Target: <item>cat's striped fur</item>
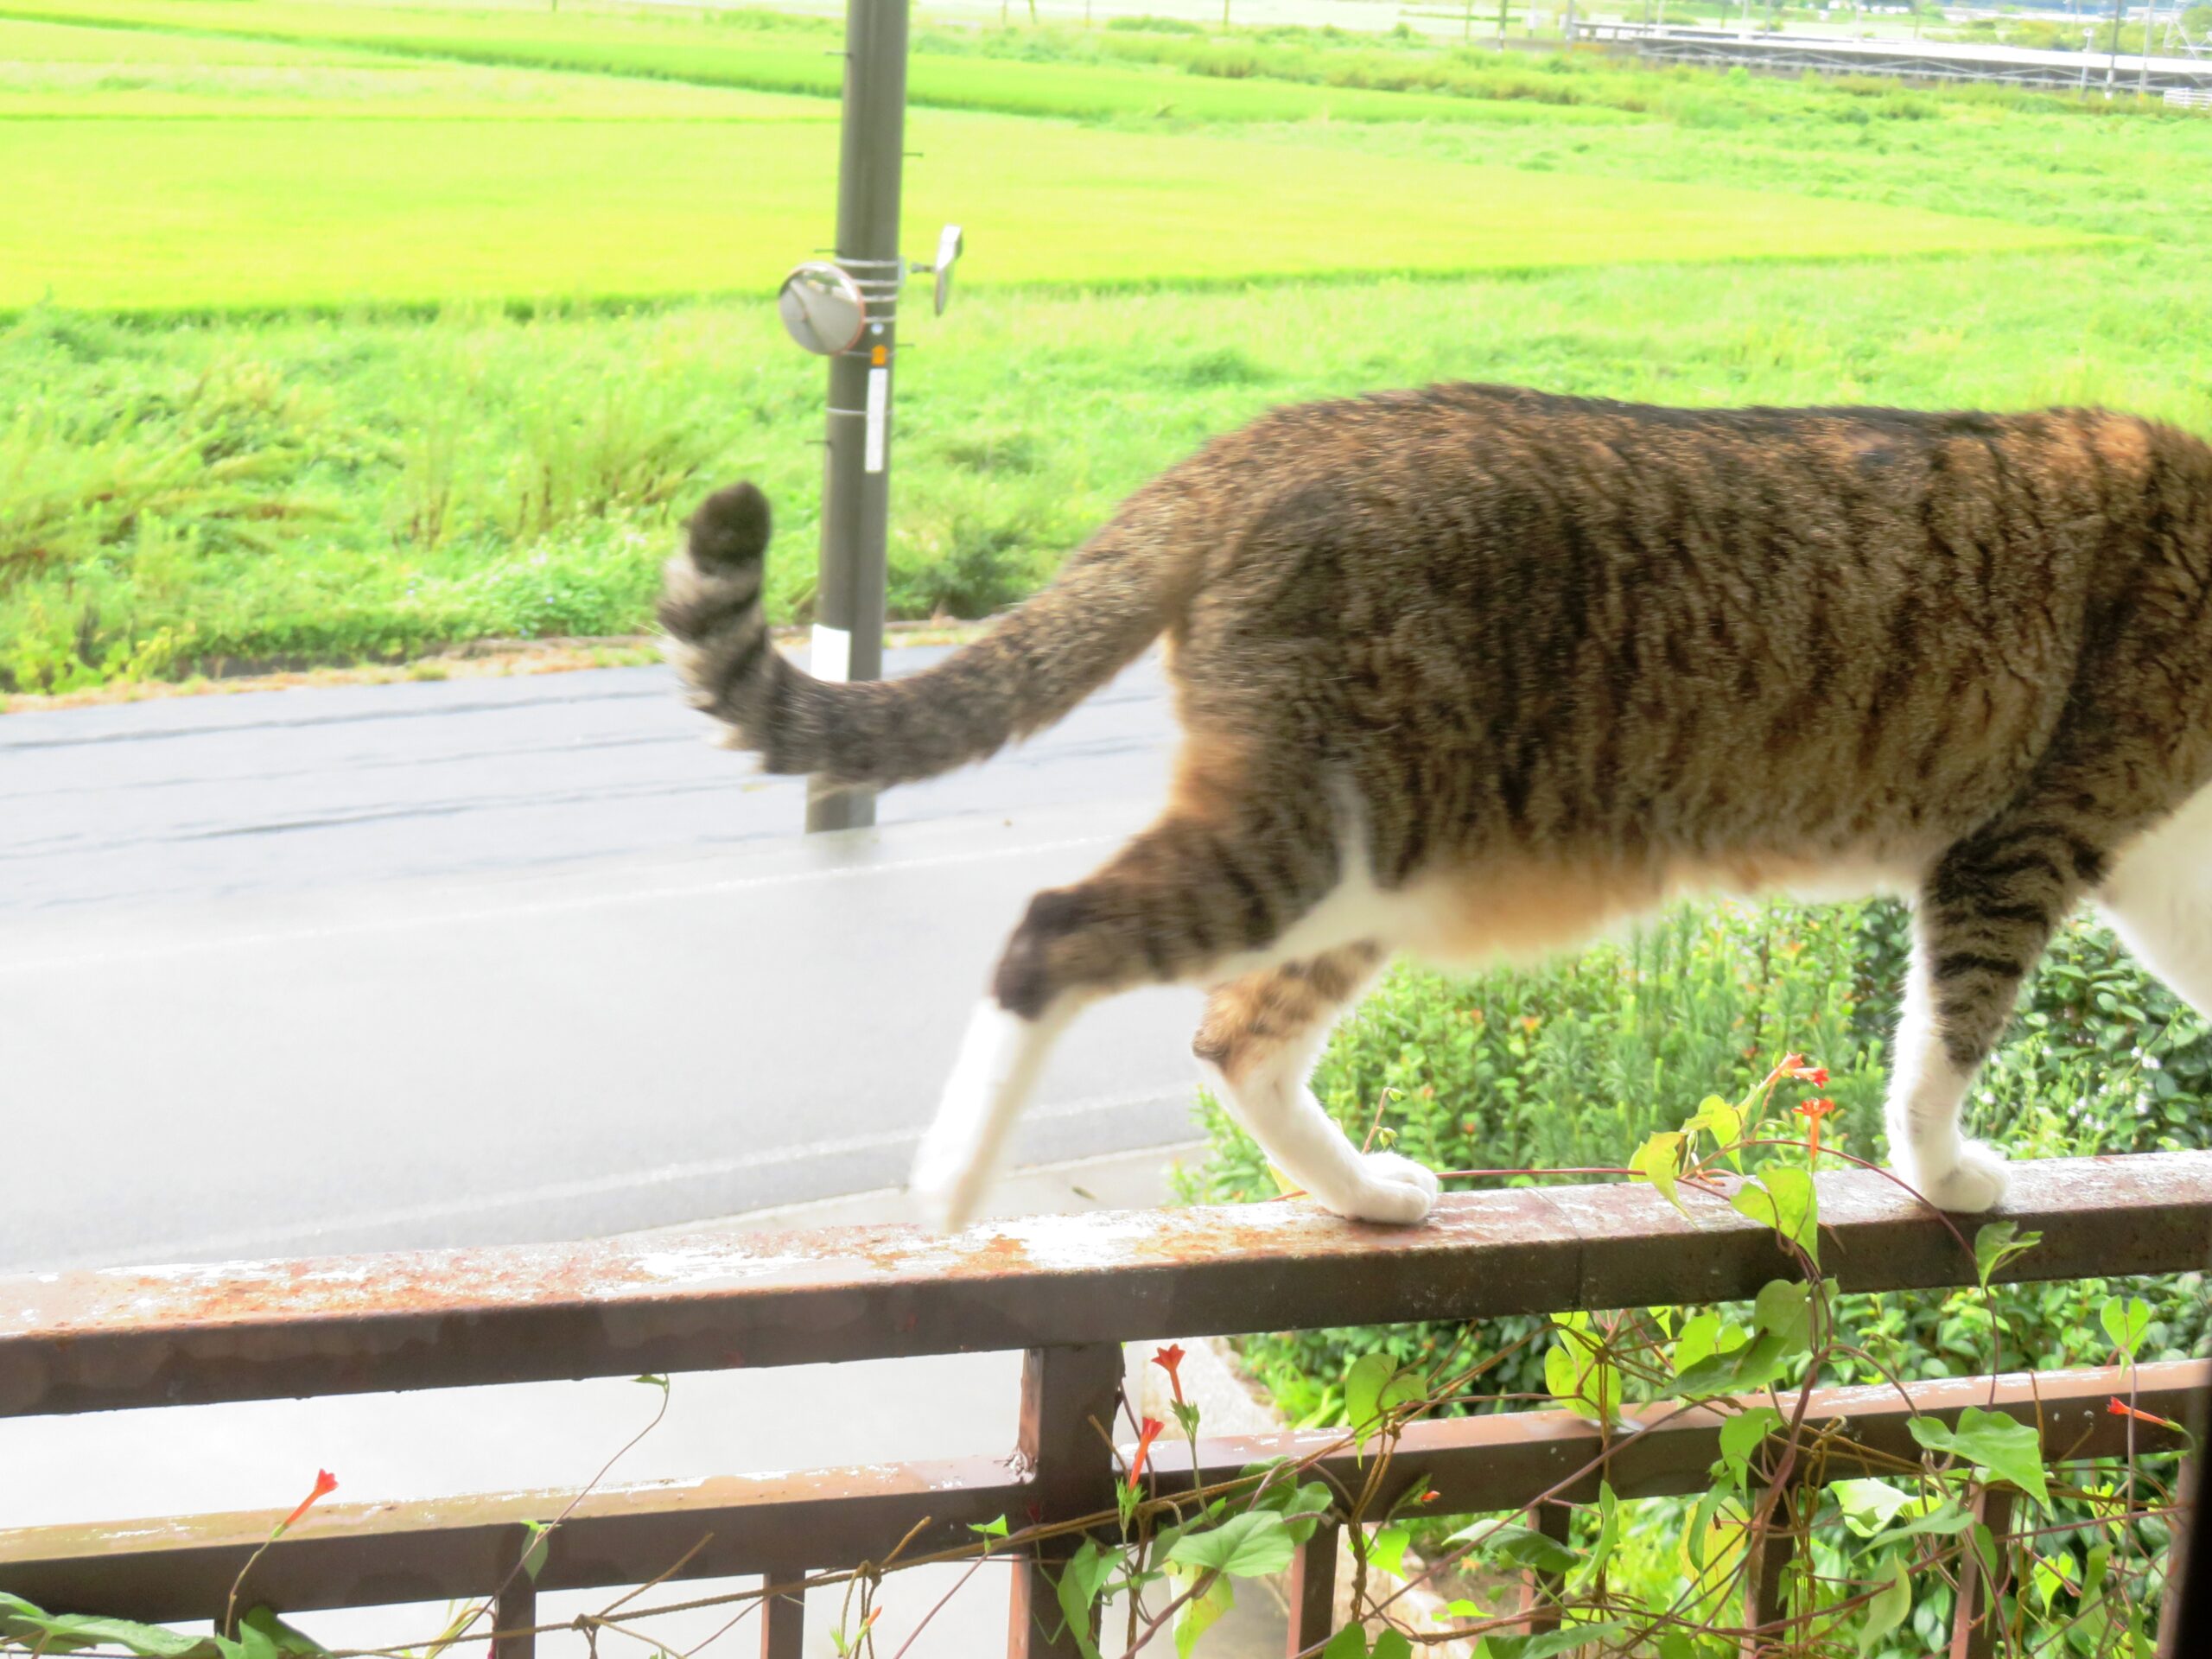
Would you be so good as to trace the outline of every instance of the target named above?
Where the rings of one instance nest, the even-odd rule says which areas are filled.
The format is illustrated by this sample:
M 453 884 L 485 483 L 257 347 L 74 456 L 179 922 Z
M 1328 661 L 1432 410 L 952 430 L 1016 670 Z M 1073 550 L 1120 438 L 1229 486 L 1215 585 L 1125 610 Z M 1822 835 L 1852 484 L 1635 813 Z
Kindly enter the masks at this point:
M 1848 409 L 1687 410 L 1458 385 L 1279 410 L 1214 442 L 1135 493 L 1044 591 L 946 661 L 896 683 L 817 683 L 770 648 L 758 601 L 768 512 L 744 485 L 709 499 L 670 573 L 661 615 L 695 700 L 773 770 L 888 785 L 976 760 L 1055 719 L 1162 636 L 1185 736 L 1166 810 L 1090 879 L 1037 897 L 1005 950 L 917 1169 L 917 1188 L 950 1221 L 969 1214 L 1052 1035 L 1087 1001 L 1147 982 L 1198 981 L 1217 988 L 1197 1046 L 1231 1106 L 1281 1166 L 1332 1209 L 1374 1219 L 1418 1219 L 1436 1184 L 1402 1158 L 1358 1156 L 1305 1091 L 1304 1074 L 1331 1024 L 1394 951 L 1466 963 L 1562 948 L 1683 890 L 1898 890 L 1916 900 L 1917 945 L 1890 1093 L 1892 1160 L 1940 1203 L 1978 1211 L 2001 1193 L 1999 1162 L 1958 1133 L 1965 1090 L 2005 1024 L 2019 981 L 2074 905 L 2093 896 L 2177 991 L 2212 1011 L 2212 807 L 2190 804 L 2212 768 L 2212 448 L 2176 429 L 2096 410 L 1996 415 Z

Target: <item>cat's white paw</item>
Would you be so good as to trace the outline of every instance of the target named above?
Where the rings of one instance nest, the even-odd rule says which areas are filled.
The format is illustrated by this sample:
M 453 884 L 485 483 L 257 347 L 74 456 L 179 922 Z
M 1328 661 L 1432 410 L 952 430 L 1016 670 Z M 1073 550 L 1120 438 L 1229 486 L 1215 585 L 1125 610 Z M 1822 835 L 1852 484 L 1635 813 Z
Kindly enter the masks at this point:
M 2009 1183 L 2009 1173 L 2003 1156 L 1982 1142 L 1964 1141 L 1957 1163 L 1945 1172 L 1924 1172 L 1917 1188 L 1927 1199 L 1945 1212 L 1976 1215 L 1992 1209 L 2002 1200 Z
M 1441 1188 L 1437 1175 L 1422 1165 L 1395 1153 L 1380 1152 L 1360 1155 L 1361 1179 L 1351 1191 L 1342 1195 L 1342 1202 L 1323 1198 L 1327 1208 L 1349 1218 L 1372 1223 L 1408 1224 L 1422 1221 L 1433 1208 Z
M 909 1193 L 922 1220 L 941 1232 L 956 1232 L 966 1227 L 979 1210 L 988 1183 L 987 1172 L 979 1166 L 969 1147 L 925 1137 L 909 1179 Z

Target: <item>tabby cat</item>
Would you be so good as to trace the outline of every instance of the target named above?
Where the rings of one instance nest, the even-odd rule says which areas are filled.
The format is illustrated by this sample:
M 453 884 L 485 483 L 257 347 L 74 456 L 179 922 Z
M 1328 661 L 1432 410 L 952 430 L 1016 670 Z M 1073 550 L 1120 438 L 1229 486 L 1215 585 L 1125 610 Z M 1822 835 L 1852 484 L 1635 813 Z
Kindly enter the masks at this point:
M 1357 1152 L 1305 1086 L 1327 1030 L 1399 950 L 1458 965 L 1552 952 L 1690 891 L 1900 893 L 1915 902 L 1916 944 L 1887 1101 L 1891 1157 L 1903 1177 L 1946 1210 L 1985 1211 L 2005 1190 L 1999 1155 L 1961 1135 L 1961 1105 L 2052 931 L 2087 896 L 2178 994 L 2212 1014 L 2212 446 L 2176 429 L 2096 410 L 1997 415 L 1842 408 L 1677 410 L 1459 385 L 1275 410 L 1136 491 L 1041 593 L 940 664 L 896 683 L 832 683 L 809 677 L 771 647 L 760 603 L 768 507 L 742 483 L 706 501 L 669 572 L 660 615 L 691 698 L 771 771 L 887 785 L 974 761 L 1058 719 L 1162 636 L 1183 736 L 1165 811 L 1087 880 L 1036 895 L 999 962 L 913 1170 L 914 1192 L 944 1225 L 969 1217 L 1054 1039 L 1084 1005 L 1141 983 L 1196 981 L 1212 991 L 1194 1047 L 1220 1097 L 1277 1166 L 1331 1211 L 1373 1222 L 1418 1222 L 1437 1198 L 1435 1177 L 1402 1155 Z

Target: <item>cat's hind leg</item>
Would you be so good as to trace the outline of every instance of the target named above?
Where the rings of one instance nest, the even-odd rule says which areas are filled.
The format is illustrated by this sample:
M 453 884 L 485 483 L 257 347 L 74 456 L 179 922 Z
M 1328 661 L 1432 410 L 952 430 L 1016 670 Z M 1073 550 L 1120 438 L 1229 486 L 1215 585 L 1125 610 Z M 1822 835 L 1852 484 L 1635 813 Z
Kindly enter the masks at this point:
M 2096 895 L 2100 910 L 2139 962 L 2198 1012 L 2212 1018 L 2212 788 L 2190 799 L 2180 810 L 2122 850 L 2111 874 Z
M 1417 1223 L 1433 1208 L 1440 1190 L 1436 1176 L 1419 1164 L 1394 1152 L 1363 1153 L 1356 1149 L 1306 1086 L 1308 1075 L 1336 1020 L 1355 1002 L 1387 961 L 1382 948 L 1364 942 L 1243 977 L 1215 989 L 1193 1047 L 1227 1110 L 1262 1146 L 1273 1163 L 1316 1201 L 1338 1214 L 1370 1222 Z
M 2101 874 L 2103 854 L 2084 831 L 2040 812 L 2012 813 L 1946 851 L 1923 885 L 1915 918 L 1915 949 L 1893 1054 L 1885 1114 L 1892 1167 L 1926 1198 L 1947 1211 L 1980 1212 L 1999 1203 L 2006 1187 L 2003 1158 L 1996 1150 L 1963 1137 L 1959 1125 L 1967 1090 L 2009 1021 L 2021 982 L 2083 890 Z
M 1057 1037 L 1079 1009 L 1104 995 L 1146 983 L 1217 982 L 1357 940 L 1351 919 L 1332 938 L 1322 902 L 1338 884 L 1344 867 L 1330 811 L 1319 791 L 1281 789 L 1263 802 L 1215 798 L 1181 802 L 1083 882 L 1037 894 L 1005 948 L 986 1000 L 975 1014 L 937 1116 L 918 1151 L 910 1188 L 924 1213 L 942 1226 L 960 1226 L 971 1217 Z

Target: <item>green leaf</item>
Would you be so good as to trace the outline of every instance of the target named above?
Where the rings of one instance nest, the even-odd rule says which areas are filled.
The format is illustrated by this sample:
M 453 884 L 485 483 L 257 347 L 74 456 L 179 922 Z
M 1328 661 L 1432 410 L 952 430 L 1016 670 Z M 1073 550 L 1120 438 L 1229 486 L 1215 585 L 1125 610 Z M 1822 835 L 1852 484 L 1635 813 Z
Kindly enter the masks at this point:
M 250 1611 L 242 1620 L 242 1629 L 265 1640 L 275 1652 L 296 1659 L 321 1659 L 330 1651 L 311 1636 L 283 1620 L 270 1607 L 259 1605 Z
M 1750 1392 L 1768 1385 L 1778 1376 L 1791 1355 L 1781 1338 L 1764 1332 L 1750 1344 L 1705 1359 L 1680 1374 L 1666 1391 L 1672 1394 L 1701 1397 Z
M 2017 1222 L 2001 1221 L 1984 1224 L 1976 1233 L 1974 1248 L 1980 1284 L 1986 1291 L 1993 1274 L 2009 1262 L 2040 1244 L 2043 1236 L 2037 1232 L 2020 1233 Z
M 1750 1455 L 1770 1434 L 1781 1429 L 1784 1421 L 1775 1407 L 1762 1405 L 1745 1409 L 1725 1424 L 1718 1435 L 1721 1460 L 1734 1484 L 1740 1490 L 1748 1480 Z
M 1796 1281 L 1775 1280 L 1760 1288 L 1754 1303 L 1754 1327 L 1760 1332 L 1771 1332 L 1795 1344 L 1802 1344 L 1809 1342 L 1811 1287 Z
M 1720 1314 L 1708 1309 L 1685 1321 L 1675 1342 L 1671 1362 L 1672 1369 L 1677 1376 L 1719 1351 L 1722 1325 Z
M 1762 1287 L 1756 1302 L 1754 1318 L 1758 1334 L 1747 1344 L 1710 1356 L 1681 1370 L 1668 1391 L 1675 1395 L 1708 1395 L 1748 1392 L 1770 1384 L 1791 1358 L 1808 1351 L 1809 1344 L 1811 1287 L 1793 1281 L 1777 1280 Z
M 1412 1659 L 1413 1643 L 1402 1632 L 1394 1628 L 1387 1628 L 1376 1637 L 1370 1654 L 1370 1659 Z
M 2099 1598 L 2111 1563 L 2113 1549 L 2109 1543 L 2101 1542 L 2090 1549 L 2087 1558 L 2082 1595 L 2083 1605 Z
M 969 1523 L 969 1529 L 984 1537 L 1005 1538 L 1008 1535 L 1008 1522 L 1003 1515 L 988 1522 L 982 1523 Z
M 521 1565 L 530 1581 L 535 1583 L 538 1579 L 548 1559 L 550 1535 L 552 1529 L 548 1523 L 526 1520 L 524 1524 L 530 1540 L 522 1557 Z
M 1975 1522 L 1968 1535 L 1986 1579 L 1993 1583 L 2000 1580 L 2002 1574 L 1999 1549 L 1993 1532 L 1986 1524 Z
M 2062 1556 L 2056 1559 L 2037 1556 L 2031 1564 L 2031 1579 L 2047 1611 L 2061 1590 L 2071 1594 L 2076 1586 L 2060 1562 L 2070 1567 L 2070 1559 Z
M 2106 1332 L 2122 1357 L 2123 1367 L 2133 1363 L 2151 1320 L 2151 1309 L 2142 1298 L 2131 1299 L 2124 1304 L 2120 1297 L 2107 1299 L 2101 1309 L 2101 1321 Z
M 1235 1516 L 1217 1528 L 1183 1536 L 1166 1559 L 1175 1564 L 1203 1567 L 1236 1576 L 1260 1577 L 1287 1568 L 1295 1549 L 1281 1515 L 1262 1509 Z
M 1636 1173 L 1637 1177 L 1649 1183 L 1665 1200 L 1686 1216 L 1688 1212 L 1677 1195 L 1676 1183 L 1684 1135 L 1680 1133 L 1653 1133 L 1629 1159 L 1627 1166 Z
M 1205 1592 L 1186 1604 L 1179 1617 L 1173 1632 L 1179 1659 L 1189 1659 L 1200 1637 L 1230 1611 L 1235 1603 L 1233 1580 L 1224 1575 L 1216 1576 Z
M 1583 1557 L 1565 1544 L 1525 1525 L 1503 1524 L 1483 1519 L 1452 1535 L 1450 1541 L 1465 1542 L 1480 1538 L 1476 1551 L 1481 1557 L 1542 1573 L 1564 1573 L 1574 1567 Z
M 2039 1436 L 2033 1427 L 2003 1414 L 1969 1406 L 1962 1410 L 1955 1430 L 1931 1417 L 1914 1417 L 1907 1426 L 1916 1441 L 1927 1450 L 1953 1453 L 2003 1479 L 2048 1505 L 2049 1495 Z
M 1394 1577 L 1401 1574 L 1406 1551 L 1410 1542 L 1410 1534 L 1403 1526 L 1389 1526 L 1376 1531 L 1368 1543 L 1367 1554 L 1370 1563 L 1382 1572 Z
M 1332 1505 L 1333 1494 L 1326 1484 L 1316 1481 L 1294 1486 L 1287 1481 L 1276 1479 L 1268 1483 L 1251 1501 L 1251 1507 L 1268 1510 L 1285 1516 L 1293 1544 L 1303 1544 L 1312 1535 Z M 1238 1475 L 1239 1481 L 1262 1481 L 1274 1469 L 1288 1463 L 1286 1458 L 1247 1465 Z M 1413 1501 L 1425 1487 L 1416 1482 L 1410 1486 L 1402 1503 Z
M 1345 1376 L 1344 1392 L 1347 1419 L 1357 1437 L 1363 1441 L 1378 1428 L 1385 1416 L 1395 1409 L 1425 1397 L 1425 1380 L 1417 1368 L 1402 1367 L 1387 1354 L 1370 1353 L 1355 1361 Z
M 1363 1628 L 1355 1622 L 1337 1631 L 1323 1650 L 1321 1659 L 1370 1659 Z
M 1286 1515 L 1286 1528 L 1293 1545 L 1303 1545 L 1311 1538 L 1331 1507 L 1332 1497 L 1332 1491 L 1323 1483 L 1314 1482 L 1296 1488 L 1282 1508 Z
M 1056 1586 L 1057 1599 L 1068 1629 L 1084 1659 L 1101 1659 L 1097 1646 L 1090 1633 L 1090 1610 L 1112 1571 L 1115 1559 L 1101 1550 L 1094 1540 L 1085 1537 L 1062 1571 Z
M 244 1656 L 242 1644 L 212 1637 L 190 1637 L 161 1627 L 132 1621 L 92 1616 L 48 1614 L 21 1598 L 0 1593 L 0 1638 L 20 1642 L 50 1654 L 63 1654 L 90 1647 L 120 1647 L 145 1659 L 210 1659 L 219 1655 Z
M 1866 1605 L 1865 1618 L 1858 1636 L 1858 1650 L 1862 1656 L 1868 1653 L 1889 1634 L 1903 1624 L 1911 1608 L 1911 1591 L 1901 1560 L 1892 1556 L 1889 1565 L 1888 1581 Z
M 1848 1528 L 1860 1538 L 1871 1538 L 1884 1532 L 1901 1513 L 1925 1501 L 1918 1496 L 1880 1479 L 1867 1478 L 1834 1482 L 1827 1490 L 1836 1497 Z
M 1555 1340 L 1546 1358 L 1546 1382 L 1555 1401 L 1563 1408 L 1608 1423 L 1618 1414 L 1622 1395 L 1621 1376 L 1589 1314 L 1580 1313 L 1560 1316 L 1554 1321 Z
M 1710 1133 L 1719 1147 L 1724 1151 L 1732 1166 L 1740 1173 L 1744 1169 L 1742 1149 L 1735 1144 L 1743 1134 L 1743 1114 L 1739 1108 L 1717 1096 L 1708 1096 L 1701 1102 L 1696 1113 L 1681 1125 L 1684 1135 L 1694 1135 L 1701 1131 Z
M 1755 1222 L 1771 1227 L 1777 1234 L 1797 1245 L 1811 1261 L 1818 1262 L 1817 1194 L 1810 1174 L 1789 1165 L 1764 1166 L 1760 1176 L 1746 1184 L 1732 1199 L 1732 1207 Z
M 1910 1537 L 1923 1535 L 1953 1535 L 1964 1530 L 1972 1523 L 1972 1516 L 1955 1503 L 1947 1500 L 1932 1511 L 1886 1531 L 1870 1541 L 1869 1549 L 1878 1550 Z
M 1710 1132 L 1721 1146 L 1726 1147 L 1736 1141 L 1742 1134 L 1742 1114 L 1736 1105 L 1717 1096 L 1708 1096 L 1700 1103 L 1695 1114 L 1683 1123 L 1682 1131 L 1687 1136 L 1702 1131 Z
M 1593 1586 L 1603 1573 L 1620 1540 L 1622 1529 L 1622 1513 L 1617 1496 L 1608 1483 L 1601 1478 L 1599 1498 L 1599 1528 L 1591 1548 L 1586 1573 L 1586 1584 Z
M 1546 1352 L 1545 1377 L 1547 1388 L 1554 1400 L 1571 1406 L 1580 1402 L 1578 1389 L 1580 1372 L 1574 1355 L 1567 1351 L 1564 1344 L 1556 1343 Z
M 1707 1553 L 1721 1507 L 1732 1495 L 1722 1488 L 1716 1487 L 1707 1491 L 1700 1499 L 1684 1537 L 1684 1554 L 1695 1574 L 1702 1576 L 1707 1568 Z

